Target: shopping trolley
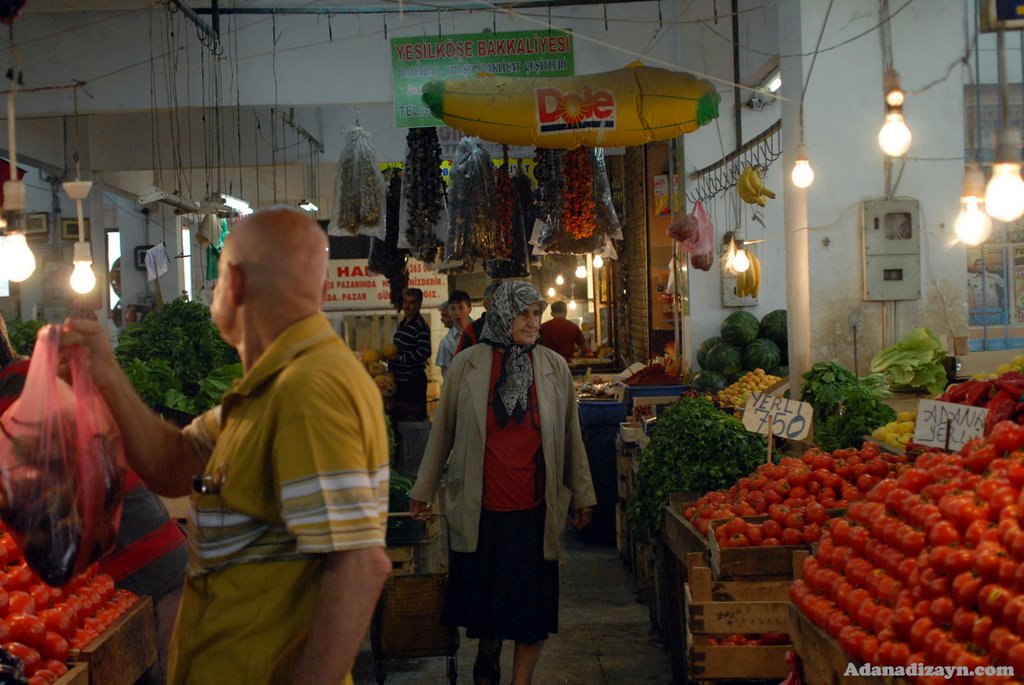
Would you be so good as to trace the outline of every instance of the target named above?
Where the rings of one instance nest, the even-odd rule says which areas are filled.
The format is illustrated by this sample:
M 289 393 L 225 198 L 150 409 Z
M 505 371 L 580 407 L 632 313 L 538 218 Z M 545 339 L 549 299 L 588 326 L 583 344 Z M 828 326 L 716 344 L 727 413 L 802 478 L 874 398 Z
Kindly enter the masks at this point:
M 392 576 L 387 581 L 375 610 L 371 625 L 371 645 L 375 666 L 375 673 L 378 685 L 384 685 L 386 681 L 385 660 L 445 656 L 449 683 L 455 685 L 457 681 L 457 654 L 459 647 L 459 633 L 457 629 L 440 625 L 439 621 L 449 575 L 445 572 Z M 444 514 L 437 513 L 442 521 L 446 551 L 450 548 L 450 535 Z M 411 517 L 410 512 L 390 513 L 388 517 Z

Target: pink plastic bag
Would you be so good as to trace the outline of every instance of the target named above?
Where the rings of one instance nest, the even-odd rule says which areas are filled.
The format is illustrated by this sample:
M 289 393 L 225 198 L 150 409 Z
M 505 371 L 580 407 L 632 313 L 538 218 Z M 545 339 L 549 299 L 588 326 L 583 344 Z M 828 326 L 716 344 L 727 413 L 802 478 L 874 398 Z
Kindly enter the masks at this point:
M 0 419 L 0 518 L 23 552 L 29 567 L 47 584 L 61 587 L 115 546 L 123 501 L 124 455 L 120 432 L 92 382 L 84 348 L 69 348 L 73 387 L 68 385 L 57 376 L 60 327 L 50 325 L 40 331 L 22 393 Z
M 696 201 L 692 213 L 688 214 L 680 221 L 673 223 L 668 230 L 669 235 L 674 239 L 680 242 L 682 248 L 690 254 L 691 263 L 694 267 L 704 271 L 709 271 L 714 262 L 713 245 L 713 227 L 709 218 L 701 203 Z

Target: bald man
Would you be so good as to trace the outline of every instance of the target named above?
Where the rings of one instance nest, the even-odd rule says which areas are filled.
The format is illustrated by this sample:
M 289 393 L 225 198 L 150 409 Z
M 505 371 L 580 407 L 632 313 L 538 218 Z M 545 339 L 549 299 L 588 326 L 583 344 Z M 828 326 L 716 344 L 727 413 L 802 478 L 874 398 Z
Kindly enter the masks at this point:
M 191 494 L 188 526 L 190 557 L 181 611 L 171 649 L 169 683 L 195 685 L 236 683 L 352 683 L 350 672 L 391 565 L 384 548 L 388 495 L 388 452 L 381 393 L 319 310 L 326 287 L 326 234 L 303 211 L 273 207 L 254 214 L 232 227 L 220 257 L 211 315 L 223 338 L 240 352 L 244 373 L 242 380 L 222 398 L 221 404 L 179 431 L 147 409 L 117 365 L 105 333 L 96 321 L 68 319 L 62 345 L 84 344 L 91 356 L 93 377 L 121 429 L 129 462 L 153 491 L 170 497 Z

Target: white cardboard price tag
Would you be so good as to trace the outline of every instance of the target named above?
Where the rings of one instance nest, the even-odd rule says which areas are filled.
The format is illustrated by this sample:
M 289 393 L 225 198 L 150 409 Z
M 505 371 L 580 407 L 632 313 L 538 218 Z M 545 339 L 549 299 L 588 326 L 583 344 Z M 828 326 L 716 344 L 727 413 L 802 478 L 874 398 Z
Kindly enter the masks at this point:
M 983 436 L 985 420 L 988 412 L 986 408 L 929 400 L 919 400 L 918 413 L 915 425 L 913 441 L 923 445 L 956 451 L 973 438 Z
M 746 403 L 743 418 L 743 425 L 748 431 L 790 439 L 801 440 L 810 433 L 813 411 L 812 406 L 804 402 L 762 393 L 752 392 Z

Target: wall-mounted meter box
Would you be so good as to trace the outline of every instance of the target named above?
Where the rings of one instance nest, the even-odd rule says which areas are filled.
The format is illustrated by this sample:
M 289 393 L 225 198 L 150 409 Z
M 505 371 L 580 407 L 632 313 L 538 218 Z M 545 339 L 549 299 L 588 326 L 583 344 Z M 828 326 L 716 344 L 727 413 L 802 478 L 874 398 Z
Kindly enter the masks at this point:
M 864 301 L 910 300 L 921 299 L 920 214 L 919 202 L 914 199 L 895 200 L 869 200 L 862 204 L 864 257 L 863 261 Z

